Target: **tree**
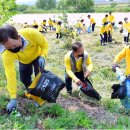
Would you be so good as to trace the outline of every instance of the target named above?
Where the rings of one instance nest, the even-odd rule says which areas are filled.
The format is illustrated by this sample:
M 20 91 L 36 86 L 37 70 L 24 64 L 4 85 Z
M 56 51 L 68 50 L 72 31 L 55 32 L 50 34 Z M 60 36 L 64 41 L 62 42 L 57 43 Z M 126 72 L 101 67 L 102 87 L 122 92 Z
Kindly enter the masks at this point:
M 92 9 L 94 4 L 93 0 L 65 0 L 65 5 L 69 7 L 73 7 L 75 12 L 90 12 Z
M 37 8 L 43 9 L 47 10 L 56 8 L 56 0 L 37 0 L 36 5 Z
M 0 10 L 1 14 L 2 14 L 12 11 L 16 9 L 16 5 L 15 0 L 0 0 Z
M 93 10 L 94 1 L 92 0 L 59 0 L 58 5 L 58 9 L 68 10 L 70 12 L 89 12 Z

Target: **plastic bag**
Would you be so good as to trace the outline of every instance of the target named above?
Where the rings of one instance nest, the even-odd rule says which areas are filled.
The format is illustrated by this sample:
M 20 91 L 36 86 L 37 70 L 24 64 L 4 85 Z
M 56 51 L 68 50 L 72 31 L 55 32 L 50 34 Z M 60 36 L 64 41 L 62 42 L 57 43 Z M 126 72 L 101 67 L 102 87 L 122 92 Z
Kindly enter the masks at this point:
M 128 30 L 124 29 L 123 31 L 123 35 L 124 37 L 128 37 Z
M 44 70 L 41 74 L 39 81 L 37 83 L 34 87 L 35 88 L 30 88 L 29 86 L 28 91 L 28 92 L 33 95 L 41 97 L 43 99 L 48 101 L 49 102 L 56 102 L 56 100 L 58 96 L 60 91 L 65 87 L 65 83 L 57 76 L 49 71 Z
M 101 99 L 101 97 L 98 92 L 94 89 L 91 82 L 87 79 L 86 79 L 84 84 L 81 88 L 80 86 L 80 89 L 84 94 L 88 96 L 96 99 L 99 100 Z
M 91 33 L 91 27 L 89 26 L 87 30 L 88 33 Z

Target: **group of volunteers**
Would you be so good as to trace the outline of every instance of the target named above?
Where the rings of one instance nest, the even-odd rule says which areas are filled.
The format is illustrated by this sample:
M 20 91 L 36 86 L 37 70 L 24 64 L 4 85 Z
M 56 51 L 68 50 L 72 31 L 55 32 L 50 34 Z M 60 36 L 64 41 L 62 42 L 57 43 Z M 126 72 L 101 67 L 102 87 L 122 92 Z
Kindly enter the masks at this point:
M 33 28 L 29 28 L 28 26 L 24 24 L 24 28 L 23 28 L 18 31 L 17 32 L 16 28 L 11 25 L 4 25 L 0 27 L 0 51 L 7 81 L 7 88 L 10 96 L 10 100 L 6 108 L 9 113 L 14 109 L 12 108 L 17 108 L 17 77 L 15 65 L 16 61 L 18 61 L 19 65 L 19 69 L 20 79 L 21 81 L 24 85 L 27 90 L 30 85 L 31 85 L 32 81 L 32 75 L 34 70 L 35 77 L 40 71 L 40 69 L 43 69 L 45 65 L 47 54 L 48 56 L 48 42 L 43 34 L 36 29 L 33 29 L 35 28 L 39 28 L 38 24 L 34 20 Z M 80 42 L 76 42 L 72 44 L 71 52 L 70 50 L 64 57 L 65 71 L 65 80 L 67 92 L 70 96 L 72 93 L 72 79 L 77 85 L 81 85 L 84 83 L 84 79 L 89 77 L 91 74 L 93 67 L 93 63 L 91 59 L 90 55 L 85 49 L 82 43 Z M 114 17 L 110 12 L 109 15 L 105 15 L 105 17 L 102 21 L 102 26 L 100 30 L 101 40 L 102 40 L 102 44 L 107 42 L 106 37 L 111 35 L 111 30 L 115 23 L 115 19 Z M 128 45 L 124 47 L 124 48 L 115 58 L 112 66 L 112 70 L 115 72 L 116 67 L 117 67 L 119 62 L 124 58 L 126 59 L 126 75 L 127 77 L 130 73 L 130 46 Z M 88 17 L 90 20 L 90 25 L 92 28 L 93 33 L 96 24 L 96 21 L 89 14 Z M 127 29 L 130 23 L 128 22 L 128 18 L 124 18 L 124 23 L 122 22 L 123 29 Z M 50 20 L 49 24 L 50 30 L 53 30 L 54 28 L 51 18 Z M 45 31 L 47 31 L 45 21 L 44 19 L 41 26 L 44 27 Z M 57 33 L 56 37 L 58 38 L 62 36 L 60 34 L 56 32 Z M 127 41 L 128 43 L 129 34 L 128 37 L 124 39 L 126 43 Z M 60 21 L 56 24 L 60 26 L 61 26 L 61 22 Z M 76 28 L 78 29 L 76 30 L 80 32 L 80 28 Z M 106 32 L 106 28 L 108 29 Z M 130 34 L 130 30 L 128 30 L 129 32 Z

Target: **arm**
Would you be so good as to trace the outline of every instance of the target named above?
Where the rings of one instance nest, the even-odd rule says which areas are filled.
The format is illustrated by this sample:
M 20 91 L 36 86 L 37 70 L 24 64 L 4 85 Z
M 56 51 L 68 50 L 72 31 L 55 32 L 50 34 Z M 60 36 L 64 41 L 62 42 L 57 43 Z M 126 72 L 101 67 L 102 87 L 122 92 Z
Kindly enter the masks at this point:
M 86 62 L 86 63 L 88 67 L 87 67 L 90 72 L 91 72 L 93 68 L 93 64 L 90 56 L 89 54 Z
M 64 59 L 65 66 L 66 70 L 66 72 L 69 76 L 70 77 L 74 80 L 77 79 L 77 78 L 72 71 L 70 58 L 67 54 Z
M 117 55 L 116 56 L 114 60 L 114 63 L 117 63 L 121 61 L 126 55 L 126 48 L 125 48 Z
M 3 62 L 5 71 L 5 73 L 7 80 L 7 88 L 9 92 L 10 97 L 12 98 L 16 98 L 17 90 L 16 74 L 15 65 L 15 60 L 17 59 L 16 55 L 12 54 L 9 52 L 9 54 L 6 50 L 4 53 L 3 51 L 2 58 Z

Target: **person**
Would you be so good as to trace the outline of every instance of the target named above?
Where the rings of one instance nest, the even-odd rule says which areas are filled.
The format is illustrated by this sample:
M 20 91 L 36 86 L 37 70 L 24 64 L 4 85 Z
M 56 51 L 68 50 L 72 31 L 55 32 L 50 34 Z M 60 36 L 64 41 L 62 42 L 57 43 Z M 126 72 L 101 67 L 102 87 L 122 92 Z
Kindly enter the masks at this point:
M 33 23 L 33 28 L 37 29 L 38 28 L 38 24 L 35 19 Z
M 29 26 L 26 21 L 22 26 L 22 28 L 29 28 Z
M 77 20 L 76 26 L 77 30 L 77 34 L 80 34 L 82 29 L 82 22 L 79 20 Z
M 65 78 L 67 93 L 71 95 L 72 93 L 72 80 L 78 85 L 83 85 L 84 79 L 85 78 L 87 79 L 90 75 L 93 68 L 93 64 L 90 56 L 84 49 L 84 47 L 81 42 L 77 42 L 73 44 L 72 45 L 72 51 L 70 51 L 65 55 L 64 60 L 66 74 L 65 72 Z
M 108 24 L 109 20 L 108 18 L 108 14 L 106 14 L 104 18 L 102 20 L 102 24 Z
M 106 29 L 108 38 L 107 40 L 108 42 L 112 42 L 112 28 L 113 28 L 111 23 L 109 23 L 106 25 Z
M 58 39 L 62 37 L 61 34 L 61 22 L 59 20 L 56 26 L 56 38 Z
M 122 51 L 119 52 L 115 57 L 113 62 L 112 67 L 113 72 L 116 72 L 116 67 L 119 67 L 118 63 L 123 59 L 125 58 L 126 66 L 126 76 L 130 75 L 130 46 L 129 45 L 125 46 L 122 50 Z
M 101 26 L 100 30 L 101 44 L 102 45 L 107 45 L 108 39 L 108 35 L 107 31 L 108 33 L 107 28 L 107 23 L 105 23 Z
M 52 30 L 53 22 L 51 18 L 49 18 L 48 23 L 50 28 L 50 32 Z
M 7 105 L 7 112 L 9 113 L 15 108 L 17 108 L 17 79 L 15 66 L 15 62 L 16 60 L 19 61 L 19 65 L 20 79 L 26 88 L 27 90 L 30 85 L 31 85 L 32 81 L 31 76 L 33 72 L 33 67 L 35 76 L 39 73 L 40 70 L 44 68 L 45 64 L 45 58 L 47 57 L 48 51 L 48 43 L 46 39 L 38 30 L 31 28 L 26 28 L 19 30 L 19 33 L 16 29 L 16 28 L 10 25 L 4 25 L 0 27 L 0 51 L 2 55 L 3 65 L 4 65 L 5 73 L 7 80 L 7 88 L 10 96 L 10 100 L 8 104 Z
M 126 16 L 124 19 L 124 23 L 121 21 L 120 20 L 118 24 L 121 25 L 121 29 L 120 32 L 123 33 L 124 37 L 124 43 L 127 44 L 128 44 L 129 40 L 130 30 L 130 22 L 128 22 L 128 18 Z
M 47 34 L 47 31 L 46 20 L 43 20 L 41 24 L 43 28 L 43 29 Z
M 90 19 L 90 28 L 92 25 L 92 32 L 94 32 L 95 27 L 96 23 L 94 18 L 92 17 L 90 16 L 92 15 L 88 15 L 88 19 Z
M 112 25 L 113 27 L 115 24 L 115 18 L 112 14 L 112 12 L 109 12 L 109 16 L 108 17 L 109 21 Z

